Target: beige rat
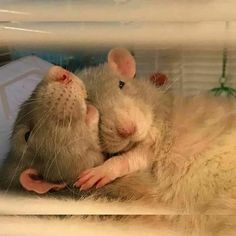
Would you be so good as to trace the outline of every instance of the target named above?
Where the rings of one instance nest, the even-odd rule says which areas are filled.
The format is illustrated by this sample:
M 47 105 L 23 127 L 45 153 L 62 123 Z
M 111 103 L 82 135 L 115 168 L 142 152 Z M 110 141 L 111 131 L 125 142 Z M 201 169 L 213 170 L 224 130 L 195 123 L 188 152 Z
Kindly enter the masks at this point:
M 88 92 L 88 99 L 98 108 L 100 115 L 100 140 L 103 151 L 115 155 L 101 165 L 83 172 L 77 183 L 83 189 L 87 189 L 94 185 L 100 187 L 121 176 L 152 166 L 154 175 L 156 179 L 156 193 L 151 197 L 157 201 L 185 211 L 204 211 L 211 209 L 211 206 L 223 204 L 221 199 L 226 199 L 233 204 L 236 193 L 236 126 L 235 101 L 231 98 L 218 98 L 207 95 L 201 95 L 193 97 L 172 96 L 156 88 L 146 81 L 133 79 L 135 72 L 135 60 L 127 50 L 122 48 L 118 48 L 110 51 L 108 55 L 108 63 L 94 68 L 90 68 L 79 73 L 80 78 L 84 81 Z
M 97 109 L 86 101 L 87 95 L 85 87 L 82 81 L 73 74 L 57 66 L 53 66 L 42 81 L 38 85 L 30 97 L 21 107 L 14 125 L 11 140 L 11 146 L 10 151 L 1 169 L 1 187 L 8 189 L 14 189 L 22 186 L 27 190 L 39 193 L 45 193 L 52 189 L 61 189 L 75 182 L 81 172 L 87 168 L 96 166 L 102 163 L 104 159 L 101 153 L 98 141 L 98 125 L 99 115 Z
M 82 189 L 87 189 L 96 184 L 97 188 L 101 187 L 117 178 L 134 172 L 140 170 L 151 168 L 154 156 L 152 148 L 157 142 L 160 146 L 164 137 L 166 122 L 169 116 L 168 106 L 171 102 L 171 96 L 163 96 L 164 92 L 158 91 L 156 86 L 148 80 L 134 80 L 135 70 L 135 61 L 131 54 L 125 49 L 112 49 L 108 55 L 108 63 L 94 68 L 90 68 L 78 73 L 79 77 L 84 81 L 88 92 L 88 98 L 98 109 L 100 113 L 100 139 L 102 150 L 111 155 L 115 155 L 115 157 L 108 160 L 102 165 L 82 173 L 76 185 Z M 155 102 L 161 100 L 163 102 Z

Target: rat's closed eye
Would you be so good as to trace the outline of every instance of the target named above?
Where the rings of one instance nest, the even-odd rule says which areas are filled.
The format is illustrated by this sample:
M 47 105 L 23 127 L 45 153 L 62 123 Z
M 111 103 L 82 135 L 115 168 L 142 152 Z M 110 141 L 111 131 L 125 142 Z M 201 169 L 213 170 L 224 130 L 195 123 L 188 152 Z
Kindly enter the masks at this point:
M 28 142 L 28 140 L 30 136 L 31 131 L 29 131 L 25 133 L 24 137 L 26 142 Z
M 125 82 L 120 80 L 119 83 L 119 88 L 122 89 L 124 87 L 125 83 Z

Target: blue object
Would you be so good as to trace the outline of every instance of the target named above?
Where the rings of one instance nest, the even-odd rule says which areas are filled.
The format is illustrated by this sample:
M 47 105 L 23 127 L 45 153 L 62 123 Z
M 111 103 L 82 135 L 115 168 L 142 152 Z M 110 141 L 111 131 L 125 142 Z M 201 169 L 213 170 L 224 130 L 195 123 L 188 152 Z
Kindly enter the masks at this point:
M 15 48 L 11 48 L 11 56 L 12 60 L 15 60 L 25 56 L 34 55 L 39 57 L 53 64 L 61 66 L 70 71 L 73 72 L 77 69 L 82 69 L 86 67 L 93 66 L 103 63 L 106 61 L 107 51 L 102 51 L 94 53 L 88 52 L 90 51 L 80 50 L 67 50 L 39 48 L 17 47 Z

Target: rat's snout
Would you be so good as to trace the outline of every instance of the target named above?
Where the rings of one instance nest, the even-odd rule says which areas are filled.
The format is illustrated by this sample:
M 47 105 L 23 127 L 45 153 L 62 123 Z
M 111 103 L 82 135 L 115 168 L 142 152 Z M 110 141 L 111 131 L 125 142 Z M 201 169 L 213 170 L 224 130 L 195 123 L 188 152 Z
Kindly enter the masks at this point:
M 57 81 L 63 84 L 67 84 L 71 82 L 72 81 L 72 77 L 70 72 L 66 70 L 61 67 L 57 66 L 53 66 L 49 71 L 48 74 L 50 79 L 54 79 L 52 80 Z
M 62 73 L 62 74 L 58 76 L 57 81 L 62 83 L 63 84 L 67 84 L 71 82 L 72 80 L 72 79 L 69 74 L 68 72 L 66 73 Z
M 72 118 L 75 120 L 81 119 L 85 119 L 86 111 L 86 103 L 85 98 L 86 100 L 87 94 L 86 89 L 83 82 L 76 76 L 63 68 L 58 66 L 52 66 L 45 77 L 37 91 L 38 92 L 36 96 L 40 99 L 42 105 L 42 109 L 47 109 L 53 112 L 49 113 L 54 117 L 55 117 L 59 120 L 71 120 Z
M 136 126 L 132 123 L 130 124 L 125 124 L 121 127 L 117 127 L 117 131 L 120 137 L 125 138 L 127 138 L 135 134 L 136 130 Z

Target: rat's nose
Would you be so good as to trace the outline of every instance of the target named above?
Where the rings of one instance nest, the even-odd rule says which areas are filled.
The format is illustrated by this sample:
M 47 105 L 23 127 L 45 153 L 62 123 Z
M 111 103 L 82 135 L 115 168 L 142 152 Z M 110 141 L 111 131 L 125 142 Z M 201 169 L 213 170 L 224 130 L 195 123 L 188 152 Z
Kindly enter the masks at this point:
M 133 135 L 134 133 L 135 135 L 136 130 L 136 126 L 133 124 L 131 124 L 129 125 L 117 128 L 117 131 L 120 137 L 121 136 L 123 138 L 127 138 Z
M 53 66 L 49 71 L 49 77 L 54 79 L 56 81 L 60 82 L 64 84 L 67 84 L 71 82 L 72 80 L 72 78 L 70 72 L 66 70 L 61 67 L 57 66 Z

